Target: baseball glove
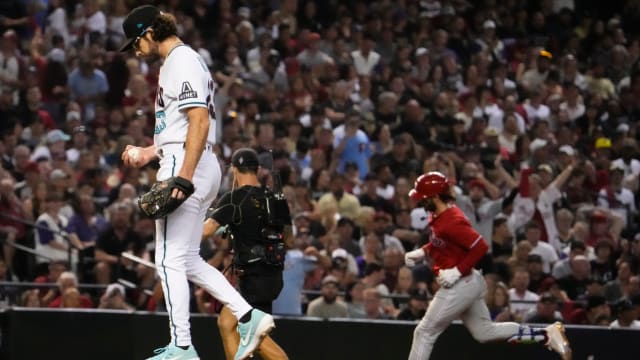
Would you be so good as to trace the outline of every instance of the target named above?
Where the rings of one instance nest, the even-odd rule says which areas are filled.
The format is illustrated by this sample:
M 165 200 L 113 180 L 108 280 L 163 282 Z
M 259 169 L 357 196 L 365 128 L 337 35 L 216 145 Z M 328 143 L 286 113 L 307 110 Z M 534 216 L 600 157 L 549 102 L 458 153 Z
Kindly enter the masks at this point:
M 138 205 L 142 212 L 147 216 L 154 219 L 159 219 L 165 217 L 181 205 L 195 191 L 194 186 L 189 180 L 176 176 L 163 181 L 155 183 L 148 192 L 142 195 L 138 201 Z M 182 199 L 178 199 L 171 196 L 174 189 L 178 188 L 182 192 L 186 195 Z

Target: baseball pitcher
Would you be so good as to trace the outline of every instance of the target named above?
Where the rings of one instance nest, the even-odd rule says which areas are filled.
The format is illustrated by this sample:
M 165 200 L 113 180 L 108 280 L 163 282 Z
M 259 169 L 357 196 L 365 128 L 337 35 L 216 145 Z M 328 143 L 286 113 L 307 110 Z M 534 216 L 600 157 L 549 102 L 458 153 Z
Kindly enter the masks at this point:
M 506 340 L 512 343 L 540 343 L 557 352 L 565 360 L 571 359 L 571 350 L 562 324 L 558 322 L 544 328 L 534 328 L 510 322 L 500 323 L 492 323 L 484 298 L 486 291 L 486 283 L 480 272 L 474 269 L 475 264 L 487 253 L 488 247 L 483 238 L 473 229 L 461 210 L 453 204 L 454 198 L 451 194 L 449 180 L 440 172 L 430 172 L 419 176 L 409 194 L 412 200 L 431 214 L 429 225 L 431 234 L 429 243 L 423 247 L 405 254 L 405 263 L 410 267 L 421 261 L 428 255 L 433 261 L 433 269 L 440 287 L 429 306 L 425 315 L 415 329 L 409 360 L 425 360 L 429 358 L 437 338 L 453 320 L 460 317 L 475 339 L 481 342 L 500 340 Z
M 169 314 L 171 343 L 157 350 L 151 359 L 192 360 L 200 358 L 191 342 L 189 316 L 190 293 L 188 279 L 202 287 L 228 307 L 239 322 L 240 345 L 234 359 L 247 359 L 263 338 L 274 326 L 273 317 L 249 305 L 218 270 L 208 265 L 199 255 L 202 226 L 208 207 L 218 193 L 221 179 L 221 169 L 213 149 L 215 134 L 214 84 L 209 70 L 199 55 L 178 38 L 175 20 L 170 14 L 160 12 L 156 7 L 146 5 L 136 8 L 129 13 L 122 26 L 127 38 L 120 51 L 134 49 L 136 56 L 162 60 L 155 109 L 154 145 L 144 148 L 128 145 L 121 157 L 126 166 L 141 167 L 159 156 L 160 168 L 156 178 L 160 181 L 138 200 L 141 211 L 156 220 L 156 237 L 155 260 Z

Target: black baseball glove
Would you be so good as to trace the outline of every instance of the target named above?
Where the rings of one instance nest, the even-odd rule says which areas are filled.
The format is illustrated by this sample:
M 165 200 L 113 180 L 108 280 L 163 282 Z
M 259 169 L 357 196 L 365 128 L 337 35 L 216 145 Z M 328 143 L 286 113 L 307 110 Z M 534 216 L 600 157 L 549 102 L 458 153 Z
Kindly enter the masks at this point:
M 155 183 L 148 192 L 142 195 L 138 201 L 138 205 L 142 212 L 147 216 L 154 219 L 159 219 L 165 217 L 181 205 L 194 191 L 194 185 L 189 180 L 176 176 L 163 181 Z M 186 195 L 181 199 L 172 197 L 173 189 L 178 189 Z

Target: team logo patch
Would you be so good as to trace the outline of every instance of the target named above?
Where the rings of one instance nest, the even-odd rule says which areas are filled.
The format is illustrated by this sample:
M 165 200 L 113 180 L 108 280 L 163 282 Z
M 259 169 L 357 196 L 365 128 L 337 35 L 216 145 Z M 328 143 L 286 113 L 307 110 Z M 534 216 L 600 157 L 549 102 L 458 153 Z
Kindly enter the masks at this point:
M 190 83 L 186 81 L 182 83 L 181 92 L 178 97 L 180 101 L 191 98 L 197 98 L 197 92 L 193 90 L 190 84 Z

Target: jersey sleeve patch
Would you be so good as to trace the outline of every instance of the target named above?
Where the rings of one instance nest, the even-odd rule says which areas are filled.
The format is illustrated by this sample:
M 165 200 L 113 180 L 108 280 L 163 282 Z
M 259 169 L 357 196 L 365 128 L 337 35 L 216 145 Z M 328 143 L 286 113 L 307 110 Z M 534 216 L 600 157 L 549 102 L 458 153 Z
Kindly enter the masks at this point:
M 179 101 L 183 101 L 187 99 L 197 99 L 198 95 L 197 91 L 194 91 L 191 85 L 188 81 L 184 81 L 186 82 L 183 82 L 181 87 L 181 91 L 178 97 Z

